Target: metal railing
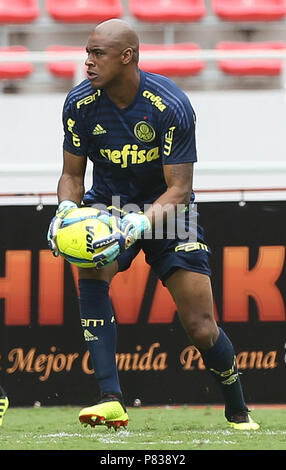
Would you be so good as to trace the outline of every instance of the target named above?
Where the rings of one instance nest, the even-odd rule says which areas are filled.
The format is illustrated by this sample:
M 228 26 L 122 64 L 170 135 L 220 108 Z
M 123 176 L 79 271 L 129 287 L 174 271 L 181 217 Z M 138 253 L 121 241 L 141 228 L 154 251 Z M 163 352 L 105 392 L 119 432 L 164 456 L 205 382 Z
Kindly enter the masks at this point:
M 248 174 L 252 172 L 256 174 L 260 173 L 261 174 L 278 173 L 279 174 L 286 173 L 286 161 L 273 160 L 269 161 L 258 161 L 249 161 L 251 162 L 243 161 L 239 162 L 235 161 L 229 161 L 199 162 L 195 164 L 196 173 L 201 175 L 221 173 L 222 174 L 233 173 Z M 52 165 L 40 164 L 26 164 L 18 165 L 0 164 L 0 176 L 4 177 L 15 176 L 36 176 L 40 175 L 51 176 L 59 176 L 61 171 L 61 166 L 56 164 Z M 87 172 L 92 172 L 92 169 L 87 168 Z
M 248 188 L 238 187 L 236 188 L 220 188 L 198 189 L 194 188 L 197 202 L 236 202 L 243 208 L 249 201 L 266 201 L 271 200 L 286 201 L 286 187 L 266 187 Z M 41 211 L 46 205 L 57 205 L 57 192 L 20 192 L 16 193 L 10 192 L 4 193 L 0 193 L 0 205 L 30 205 L 35 206 L 37 211 Z
M 159 60 L 194 61 L 200 60 L 206 62 L 214 62 L 224 60 L 249 59 L 278 59 L 284 62 L 281 75 L 281 82 L 283 87 L 286 88 L 286 50 L 260 49 L 234 51 L 234 50 L 228 51 L 208 49 L 209 50 L 199 50 L 193 51 L 177 50 L 173 52 L 169 50 L 163 51 L 142 51 L 139 57 L 143 60 L 161 61 Z M 15 53 L 0 51 L 0 62 L 30 62 L 34 64 L 39 63 L 61 62 L 63 61 L 68 62 L 73 61 L 76 65 L 76 73 L 74 79 L 75 84 L 81 82 L 85 77 L 85 71 L 83 65 L 86 58 L 86 53 L 74 51 L 55 52 L 45 51 L 31 51 Z

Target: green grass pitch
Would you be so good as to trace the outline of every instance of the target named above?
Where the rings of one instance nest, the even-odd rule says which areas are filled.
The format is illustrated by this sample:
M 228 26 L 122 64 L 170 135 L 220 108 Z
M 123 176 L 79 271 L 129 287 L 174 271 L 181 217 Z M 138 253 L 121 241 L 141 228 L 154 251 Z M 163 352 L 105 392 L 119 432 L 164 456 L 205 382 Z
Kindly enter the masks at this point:
M 187 406 L 175 407 L 153 407 L 127 408 L 130 420 L 128 428 L 115 431 L 104 426 L 85 427 L 80 424 L 77 417 L 80 408 L 67 407 L 9 408 L 5 416 L 3 425 L 0 429 L 0 450 L 148 450 L 251 450 L 286 450 L 286 407 L 279 408 L 259 407 L 253 409 L 252 416 L 262 426 L 258 431 L 250 432 L 233 430 L 227 426 L 223 414 L 223 409 L 209 406 L 203 407 L 191 407 Z

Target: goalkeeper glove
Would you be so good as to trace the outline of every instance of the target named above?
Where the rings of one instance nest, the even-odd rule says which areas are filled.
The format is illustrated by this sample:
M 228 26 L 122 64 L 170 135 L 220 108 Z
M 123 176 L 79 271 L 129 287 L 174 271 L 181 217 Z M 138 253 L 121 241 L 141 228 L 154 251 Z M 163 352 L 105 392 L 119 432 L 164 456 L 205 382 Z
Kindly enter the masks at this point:
M 129 213 L 121 219 L 102 211 L 97 218 L 110 227 L 111 234 L 107 237 L 102 238 L 93 242 L 93 247 L 95 250 L 99 248 L 106 247 L 104 250 L 94 255 L 93 260 L 96 268 L 99 268 L 107 266 L 113 262 L 123 251 L 133 245 L 143 232 L 151 230 L 151 224 L 149 220 L 145 215 L 136 213 Z
M 144 231 L 151 231 L 151 223 L 148 217 L 143 214 L 136 213 L 134 212 L 130 212 L 122 218 L 121 225 L 121 229 L 124 233 L 125 241 L 125 249 L 131 246 L 135 243 L 138 238 L 140 238 Z
M 93 242 L 93 248 L 96 250 L 105 247 L 103 250 L 93 256 L 93 260 L 96 270 L 110 265 L 119 255 L 124 249 L 125 245 L 125 240 L 123 232 L 121 231 L 120 220 L 118 217 L 113 216 L 106 212 L 102 211 L 101 210 L 97 218 L 108 226 L 110 230 L 110 235 L 97 240 Z
M 57 246 L 56 241 L 57 232 L 61 225 L 64 218 L 68 213 L 71 210 L 78 207 L 76 203 L 68 200 L 63 200 L 59 205 L 55 215 L 51 221 L 48 229 L 47 236 L 48 245 L 52 252 L 55 257 L 59 256 L 59 251 Z

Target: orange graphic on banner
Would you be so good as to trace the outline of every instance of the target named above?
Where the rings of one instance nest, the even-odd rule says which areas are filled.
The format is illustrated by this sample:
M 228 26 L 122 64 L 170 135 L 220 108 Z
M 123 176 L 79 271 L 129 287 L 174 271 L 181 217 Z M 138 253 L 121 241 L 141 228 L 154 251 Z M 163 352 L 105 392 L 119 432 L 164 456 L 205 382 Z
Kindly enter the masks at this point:
M 252 297 L 256 302 L 258 313 L 258 317 L 260 321 L 285 321 L 285 308 L 282 296 L 276 283 L 280 276 L 284 265 L 285 253 L 285 246 L 264 246 L 260 247 L 257 261 L 255 266 L 249 270 L 249 248 L 245 246 L 241 247 L 225 247 L 223 255 L 223 317 L 224 321 L 248 322 L 249 318 L 249 297 Z
M 39 255 L 39 290 L 38 313 L 38 323 L 41 325 L 58 325 L 63 324 L 64 318 L 63 314 L 64 306 L 64 258 L 56 258 L 52 255 L 50 250 L 40 250 Z
M 118 273 L 112 281 L 110 288 L 110 294 L 117 322 L 123 324 L 133 324 L 137 323 L 139 316 L 141 307 L 145 292 L 147 281 L 149 276 L 150 268 L 146 263 L 144 254 L 141 250 L 133 262 L 131 268 L 121 273 Z
M 5 276 L 0 278 L 0 298 L 5 298 L 5 313 L 4 320 L 6 325 L 28 325 L 30 322 L 30 303 L 31 281 L 31 250 L 6 250 L 5 265 Z
M 247 322 L 249 318 L 249 298 L 253 298 L 257 305 L 258 319 L 262 321 L 285 321 L 286 317 L 283 296 L 276 284 L 283 271 L 285 259 L 285 246 L 263 246 L 259 248 L 256 264 L 250 268 L 249 254 L 250 250 L 246 245 L 241 247 L 225 247 L 223 253 L 223 281 L 222 285 L 223 303 L 223 322 Z M 7 250 L 5 257 L 5 275 L 0 278 L 0 298 L 4 300 L 4 321 L 6 325 L 28 325 L 31 320 L 31 250 Z M 145 293 L 151 267 L 145 262 L 144 252 L 140 252 L 128 270 L 115 276 L 111 284 L 110 294 L 118 323 L 125 324 L 134 324 L 138 321 Z M 64 260 L 60 258 L 54 258 L 48 250 L 41 250 L 39 254 L 38 299 L 38 324 L 43 325 L 61 325 L 64 320 Z M 158 281 L 156 285 L 148 320 L 149 323 L 172 323 L 177 309 L 175 304 L 168 290 Z M 78 275 L 76 266 L 71 267 L 76 289 L 78 294 L 77 279 Z M 214 304 L 215 318 L 219 320 L 216 305 Z
M 158 281 L 156 287 L 150 312 L 148 322 L 151 323 L 173 323 L 174 319 L 177 308 L 175 303 L 168 289 L 164 287 L 160 280 Z

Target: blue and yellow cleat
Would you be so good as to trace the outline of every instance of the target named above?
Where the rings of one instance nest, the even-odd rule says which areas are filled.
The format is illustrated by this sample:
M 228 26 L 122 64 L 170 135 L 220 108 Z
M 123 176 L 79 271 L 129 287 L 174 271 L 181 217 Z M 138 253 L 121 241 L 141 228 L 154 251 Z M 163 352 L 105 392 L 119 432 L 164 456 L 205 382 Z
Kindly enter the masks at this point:
M 0 398 L 0 425 L 1 427 L 3 423 L 3 419 L 5 414 L 7 410 L 9 405 L 9 401 L 7 396 Z
M 122 426 L 126 428 L 128 424 L 129 420 L 128 415 L 124 406 L 117 397 L 106 397 L 101 399 L 98 404 L 82 409 L 79 414 L 79 421 L 85 426 L 89 425 L 93 427 L 97 425 L 105 425 L 109 428 L 113 427 L 116 430 Z
M 259 424 L 254 421 L 253 420 L 250 416 L 248 411 L 244 412 L 235 414 L 227 419 L 227 421 L 228 425 L 234 429 L 244 431 L 252 431 L 257 430 L 260 428 Z

